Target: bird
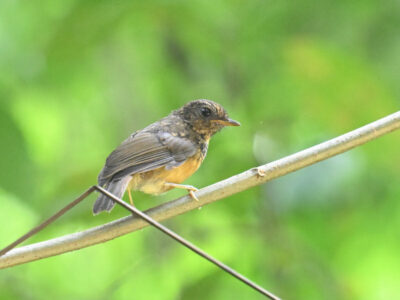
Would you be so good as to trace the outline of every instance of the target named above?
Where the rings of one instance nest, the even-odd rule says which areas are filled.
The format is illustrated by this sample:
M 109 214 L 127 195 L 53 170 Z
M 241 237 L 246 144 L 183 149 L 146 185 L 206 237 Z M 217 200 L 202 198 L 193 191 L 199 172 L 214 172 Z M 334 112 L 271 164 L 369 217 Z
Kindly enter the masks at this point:
M 186 189 L 194 200 L 198 200 L 194 192 L 198 190 L 194 186 L 181 184 L 185 180 L 197 171 L 206 156 L 210 139 L 213 135 L 226 126 L 240 126 L 239 122 L 230 118 L 224 108 L 219 104 L 213 101 L 205 99 L 197 99 L 189 102 L 182 107 L 173 111 L 167 116 L 143 129 L 135 131 L 114 150 L 107 158 L 104 166 L 98 176 L 98 184 L 118 198 L 122 198 L 127 189 L 130 202 L 134 206 L 130 190 L 139 191 L 157 196 L 174 188 Z M 102 193 L 93 204 L 93 214 L 95 215 L 103 211 L 110 212 L 116 203 Z

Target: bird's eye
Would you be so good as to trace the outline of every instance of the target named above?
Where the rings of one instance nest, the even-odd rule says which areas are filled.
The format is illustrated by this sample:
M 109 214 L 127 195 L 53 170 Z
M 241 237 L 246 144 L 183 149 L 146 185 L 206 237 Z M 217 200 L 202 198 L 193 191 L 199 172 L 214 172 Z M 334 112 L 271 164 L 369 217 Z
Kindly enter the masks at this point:
M 211 114 L 211 110 L 209 108 L 205 107 L 204 107 L 202 108 L 201 109 L 201 113 L 203 117 L 209 117 Z

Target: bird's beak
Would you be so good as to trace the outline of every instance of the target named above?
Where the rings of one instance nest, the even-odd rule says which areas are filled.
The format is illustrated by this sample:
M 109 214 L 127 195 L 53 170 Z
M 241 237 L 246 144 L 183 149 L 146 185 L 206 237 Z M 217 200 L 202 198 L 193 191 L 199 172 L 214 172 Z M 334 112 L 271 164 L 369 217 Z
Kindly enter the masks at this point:
M 220 124 L 224 126 L 240 126 L 240 123 L 237 121 L 233 120 L 229 118 L 227 119 L 223 119 L 213 120 L 213 122 Z

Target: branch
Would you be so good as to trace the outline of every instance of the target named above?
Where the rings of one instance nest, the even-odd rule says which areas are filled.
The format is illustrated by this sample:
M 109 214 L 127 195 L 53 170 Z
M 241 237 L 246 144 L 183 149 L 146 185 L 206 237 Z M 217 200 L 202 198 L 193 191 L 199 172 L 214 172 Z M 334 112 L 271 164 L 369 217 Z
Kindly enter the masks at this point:
M 196 195 L 200 201 L 194 201 L 190 196 L 185 196 L 150 209 L 144 212 L 156 221 L 161 221 L 197 208 L 261 184 L 276 178 L 339 154 L 400 128 L 400 111 L 355 130 L 307 149 L 267 164 L 243 172 L 199 190 Z M 0 269 L 9 267 L 72 251 L 107 241 L 140 229 L 149 225 L 138 216 L 128 216 L 109 223 L 80 232 L 37 243 L 14 249 L 0 258 Z

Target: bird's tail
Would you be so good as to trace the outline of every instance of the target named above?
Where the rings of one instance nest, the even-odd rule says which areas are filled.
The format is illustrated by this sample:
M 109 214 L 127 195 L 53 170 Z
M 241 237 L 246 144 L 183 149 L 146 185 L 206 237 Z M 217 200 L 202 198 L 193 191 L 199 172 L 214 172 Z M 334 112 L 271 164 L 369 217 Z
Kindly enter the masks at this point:
M 129 182 L 131 178 L 123 178 L 117 180 L 111 181 L 104 186 L 106 190 L 114 195 L 119 198 L 122 198 Z M 110 199 L 110 198 L 103 194 L 100 194 L 93 206 L 93 214 L 95 215 L 103 211 L 107 211 L 110 212 L 113 208 L 115 204 L 115 202 Z

